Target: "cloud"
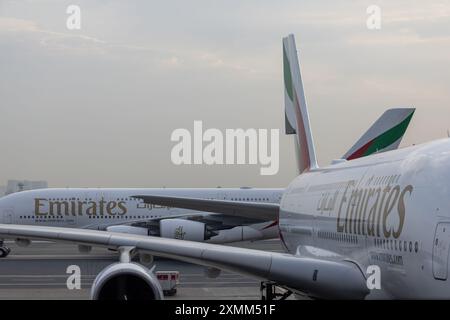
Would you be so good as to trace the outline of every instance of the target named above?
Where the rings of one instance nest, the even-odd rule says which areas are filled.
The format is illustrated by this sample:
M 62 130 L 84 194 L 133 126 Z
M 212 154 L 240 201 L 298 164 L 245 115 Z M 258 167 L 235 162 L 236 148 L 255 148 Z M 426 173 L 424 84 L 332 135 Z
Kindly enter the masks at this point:
M 255 73 L 255 70 L 219 56 L 215 53 L 195 50 L 186 50 L 181 53 L 174 50 L 160 49 L 156 50 L 153 46 L 143 44 L 139 45 L 134 44 L 114 43 L 110 42 L 91 36 L 72 32 L 66 33 L 53 31 L 42 28 L 34 21 L 14 18 L 0 17 L 0 36 L 8 35 L 14 37 L 29 36 L 41 47 L 47 50 L 53 54 L 58 53 L 65 55 L 69 54 L 90 56 L 95 55 L 103 55 L 113 59 L 119 59 L 124 56 L 128 60 L 131 53 L 134 57 L 146 61 L 153 61 L 154 65 L 173 68 L 186 67 L 219 68 L 248 73 Z
M 86 54 L 99 53 L 105 53 L 101 49 L 106 47 L 107 45 L 106 41 L 93 37 L 81 34 L 56 32 L 39 27 L 34 21 L 7 17 L 0 17 L 0 35 L 5 36 L 9 36 L 15 38 L 22 36 L 29 36 L 41 46 L 53 51 L 64 51 L 64 54 L 70 53 L 74 54 L 78 54 L 82 53 Z
M 350 36 L 347 40 L 348 44 L 355 45 L 371 46 L 375 47 L 390 46 L 395 46 L 397 47 L 413 45 L 422 45 L 426 44 L 433 45 L 450 45 L 450 36 L 445 36 L 423 37 L 413 31 L 409 30 L 404 30 L 403 32 L 393 33 L 375 34 L 362 33 Z
M 33 21 L 13 18 L 5 17 L 0 17 L 0 33 L 11 32 L 39 32 L 39 29 Z

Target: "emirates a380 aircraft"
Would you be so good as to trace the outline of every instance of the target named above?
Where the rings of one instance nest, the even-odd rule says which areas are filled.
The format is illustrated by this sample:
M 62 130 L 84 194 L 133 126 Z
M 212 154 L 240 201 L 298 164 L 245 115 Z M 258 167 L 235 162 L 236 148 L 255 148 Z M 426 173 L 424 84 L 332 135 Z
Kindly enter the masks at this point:
M 351 299 L 374 298 L 450 298 L 450 283 L 448 279 L 448 265 L 450 241 L 450 202 L 448 193 L 450 189 L 450 138 L 392 151 L 370 155 L 352 160 L 342 160 L 320 169 L 317 163 L 294 39 L 292 34 L 283 40 L 284 82 L 286 107 L 295 109 L 296 129 L 299 145 L 299 168 L 301 172 L 284 191 L 280 204 L 206 199 L 137 194 L 132 196 L 147 203 L 219 213 L 232 212 L 237 215 L 257 212 L 269 220 L 279 220 L 279 232 L 286 249 L 285 254 L 147 236 L 65 228 L 7 225 L 0 225 L 0 236 L 14 239 L 45 239 L 74 242 L 86 246 L 102 246 L 119 250 L 121 254 L 120 262 L 108 267 L 97 276 L 92 288 L 92 298 L 139 298 L 161 299 L 161 289 L 153 274 L 143 266 L 130 262 L 131 253 L 162 256 L 257 277 L 265 284 L 267 298 L 273 297 L 273 286 L 278 286 L 292 292 L 319 298 L 347 298 Z M 381 287 L 367 286 L 367 280 L 371 270 L 380 270 Z M 367 142 L 366 150 L 370 150 L 376 141 Z M 385 141 L 377 141 L 381 146 Z M 119 282 L 125 285 L 116 286 Z

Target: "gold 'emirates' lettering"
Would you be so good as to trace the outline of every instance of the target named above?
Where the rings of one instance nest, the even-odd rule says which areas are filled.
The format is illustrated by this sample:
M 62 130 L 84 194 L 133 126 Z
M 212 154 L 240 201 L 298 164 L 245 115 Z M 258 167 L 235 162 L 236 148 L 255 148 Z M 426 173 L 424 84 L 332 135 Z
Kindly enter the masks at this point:
M 340 215 L 343 205 L 347 202 L 347 198 L 346 195 L 349 188 L 355 184 L 355 181 L 351 180 L 353 181 L 349 181 L 342 197 L 341 202 L 339 208 L 339 212 L 337 218 L 337 232 L 344 232 L 345 227 L 347 224 L 346 220 L 345 222 L 344 220 L 344 224 L 342 224 L 340 223 L 341 217 L 341 213 Z
M 337 215 L 337 232 L 341 232 L 381 237 L 381 233 L 386 238 L 392 237 L 397 238 L 400 236 L 404 225 L 406 211 L 405 208 L 405 195 L 412 195 L 413 185 L 408 185 L 402 190 L 399 185 L 392 186 L 378 187 L 354 188 L 356 181 L 352 180 L 348 182 L 341 199 Z M 393 215 L 396 207 L 399 221 L 397 229 L 389 225 L 388 218 L 392 213 Z
M 86 215 L 95 216 L 102 216 L 106 214 L 113 216 L 117 215 L 121 216 L 126 214 L 128 212 L 125 201 L 105 201 L 103 198 L 99 201 L 80 201 L 76 200 L 60 201 L 56 201 L 43 198 L 34 198 L 35 206 L 35 215 L 38 216 L 78 216 Z

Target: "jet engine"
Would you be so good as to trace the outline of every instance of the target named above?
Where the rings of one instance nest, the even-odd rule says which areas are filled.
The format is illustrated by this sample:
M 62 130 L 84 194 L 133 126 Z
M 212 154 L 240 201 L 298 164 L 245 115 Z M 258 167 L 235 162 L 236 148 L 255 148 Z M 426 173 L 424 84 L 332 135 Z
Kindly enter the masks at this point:
M 130 263 L 118 262 L 110 265 L 100 272 L 94 280 L 91 290 L 91 299 L 96 300 L 159 300 L 163 299 L 163 292 L 159 282 L 154 274 L 149 270 L 143 266 L 135 263 Z
M 183 240 L 198 241 L 204 241 L 210 238 L 216 234 L 208 230 L 206 224 L 200 222 L 188 220 L 180 219 L 166 219 L 160 221 L 160 236 L 166 238 L 179 239 Z
M 212 237 L 217 235 L 218 233 L 210 230 L 206 224 L 201 222 L 175 218 L 170 220 L 170 218 L 159 221 L 159 225 L 150 225 L 147 227 L 139 227 L 124 225 L 119 225 L 109 226 L 105 229 L 110 232 L 115 232 L 142 235 L 161 236 L 159 237 L 195 241 L 201 242 L 208 240 Z
M 211 238 L 210 241 L 212 243 L 227 243 L 243 241 L 248 241 L 259 240 L 263 238 L 264 236 L 262 232 L 253 228 L 249 226 L 238 226 L 230 229 L 218 230 L 217 235 Z

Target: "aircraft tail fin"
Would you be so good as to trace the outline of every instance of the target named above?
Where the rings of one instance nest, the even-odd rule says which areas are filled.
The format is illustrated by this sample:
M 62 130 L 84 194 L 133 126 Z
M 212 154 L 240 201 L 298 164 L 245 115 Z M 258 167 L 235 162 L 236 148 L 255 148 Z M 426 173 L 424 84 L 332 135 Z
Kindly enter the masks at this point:
M 283 69 L 284 77 L 285 109 L 286 133 L 291 134 L 296 133 L 299 147 L 298 154 L 299 173 L 319 167 L 317 163 L 307 107 L 298 59 L 294 36 L 291 34 L 283 39 Z
M 345 154 L 342 158 L 347 160 L 351 160 L 373 154 L 397 149 L 415 111 L 415 108 L 395 108 L 385 111 L 377 120 Z

